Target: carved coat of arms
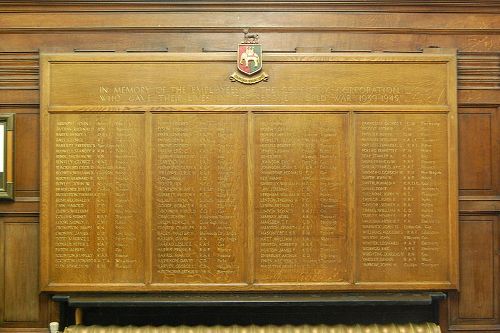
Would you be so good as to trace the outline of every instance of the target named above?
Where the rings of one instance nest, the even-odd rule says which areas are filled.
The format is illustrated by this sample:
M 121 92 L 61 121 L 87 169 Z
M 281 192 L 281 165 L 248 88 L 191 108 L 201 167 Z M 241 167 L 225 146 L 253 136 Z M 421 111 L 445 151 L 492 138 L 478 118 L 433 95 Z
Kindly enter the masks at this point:
M 248 75 L 252 75 L 258 72 L 262 69 L 262 61 L 261 63 L 262 55 L 262 46 L 259 44 L 238 44 L 238 69 L 243 73 Z
M 262 81 L 267 81 L 268 77 L 266 73 L 255 74 L 259 73 L 262 69 L 262 45 L 258 41 L 258 34 L 251 34 L 246 31 L 244 33 L 244 41 L 238 45 L 237 68 L 243 75 L 237 72 L 233 73 L 230 77 L 231 81 L 236 81 L 247 84 L 253 84 Z

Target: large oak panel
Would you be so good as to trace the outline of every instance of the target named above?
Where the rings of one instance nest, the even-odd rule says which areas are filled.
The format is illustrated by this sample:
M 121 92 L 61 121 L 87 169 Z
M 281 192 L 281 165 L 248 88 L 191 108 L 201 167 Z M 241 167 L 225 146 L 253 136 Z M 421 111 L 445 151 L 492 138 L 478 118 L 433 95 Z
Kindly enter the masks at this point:
M 456 81 L 455 56 L 450 54 L 266 54 L 264 70 L 269 76 L 268 82 L 246 85 L 228 80 L 235 67 L 233 54 L 173 54 L 55 54 L 42 56 L 42 240 L 42 283 L 46 291 L 261 290 L 337 290 L 452 289 L 457 287 L 457 256 Z

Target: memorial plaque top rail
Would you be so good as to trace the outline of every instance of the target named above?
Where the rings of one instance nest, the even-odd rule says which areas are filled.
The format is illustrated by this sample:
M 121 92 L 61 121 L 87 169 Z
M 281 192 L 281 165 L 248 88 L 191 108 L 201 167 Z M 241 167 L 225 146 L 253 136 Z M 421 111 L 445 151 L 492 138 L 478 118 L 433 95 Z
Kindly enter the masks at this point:
M 51 75 L 46 79 L 50 88 L 46 100 L 48 109 L 53 112 L 96 111 L 243 111 L 247 110 L 280 111 L 329 111 L 356 110 L 378 111 L 382 110 L 393 111 L 448 111 L 453 102 L 453 94 L 449 92 L 449 77 L 453 77 L 453 55 L 421 54 L 266 54 L 263 58 L 265 71 L 269 77 L 269 81 L 251 85 L 230 82 L 229 76 L 235 69 L 235 55 L 214 53 L 204 54 L 104 54 L 97 55 L 80 54 L 58 55 L 42 55 L 42 71 L 50 71 Z

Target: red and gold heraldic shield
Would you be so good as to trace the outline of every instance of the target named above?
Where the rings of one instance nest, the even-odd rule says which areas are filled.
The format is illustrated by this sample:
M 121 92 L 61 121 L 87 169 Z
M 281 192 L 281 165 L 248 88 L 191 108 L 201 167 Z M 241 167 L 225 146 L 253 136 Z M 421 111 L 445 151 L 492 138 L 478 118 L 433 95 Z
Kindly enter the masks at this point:
M 239 71 L 247 75 L 252 75 L 258 72 L 262 69 L 262 46 L 259 44 L 238 44 L 238 60 L 237 66 Z

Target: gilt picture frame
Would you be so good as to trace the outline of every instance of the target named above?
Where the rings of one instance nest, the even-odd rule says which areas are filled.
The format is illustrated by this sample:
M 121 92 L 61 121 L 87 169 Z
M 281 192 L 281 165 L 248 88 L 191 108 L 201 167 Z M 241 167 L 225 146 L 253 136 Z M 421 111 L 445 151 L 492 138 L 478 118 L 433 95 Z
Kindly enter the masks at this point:
M 6 114 L 0 114 L 0 200 L 14 200 L 14 133 L 15 115 L 10 113 Z

